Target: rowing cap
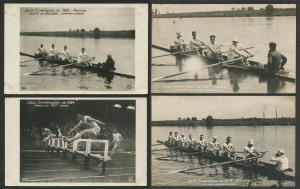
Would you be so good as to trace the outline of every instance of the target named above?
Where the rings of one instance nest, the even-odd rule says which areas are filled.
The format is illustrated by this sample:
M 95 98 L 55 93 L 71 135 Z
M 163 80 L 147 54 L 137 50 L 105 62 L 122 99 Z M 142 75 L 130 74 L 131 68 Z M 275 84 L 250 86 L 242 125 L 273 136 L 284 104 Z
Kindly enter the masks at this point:
M 176 35 L 177 33 L 177 37 L 182 36 L 181 32 L 177 32 Z
M 280 154 L 285 154 L 285 151 L 283 149 L 279 149 L 278 152 L 282 153 Z
M 248 142 L 248 144 L 250 144 L 254 145 L 254 140 L 252 139 L 251 138 Z
M 182 136 L 184 136 L 184 133 L 182 133 Z
M 192 34 L 196 34 L 196 31 L 193 31 Z
M 233 37 L 232 41 L 235 42 L 239 42 L 239 41 L 238 37 Z
M 215 136 L 212 138 L 216 139 L 219 137 Z

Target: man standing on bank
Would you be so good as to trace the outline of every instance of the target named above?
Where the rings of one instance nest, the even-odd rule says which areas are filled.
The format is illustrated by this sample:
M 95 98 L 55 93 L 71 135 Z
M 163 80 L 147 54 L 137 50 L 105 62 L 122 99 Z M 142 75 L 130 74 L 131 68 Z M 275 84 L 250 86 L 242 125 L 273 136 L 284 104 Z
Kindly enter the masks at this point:
M 284 65 L 286 64 L 287 60 L 287 58 L 282 54 L 278 51 L 276 50 L 277 44 L 274 42 L 270 42 L 269 45 L 268 62 L 266 66 L 267 70 L 273 74 L 275 74 L 279 72 L 280 70 L 284 70 Z

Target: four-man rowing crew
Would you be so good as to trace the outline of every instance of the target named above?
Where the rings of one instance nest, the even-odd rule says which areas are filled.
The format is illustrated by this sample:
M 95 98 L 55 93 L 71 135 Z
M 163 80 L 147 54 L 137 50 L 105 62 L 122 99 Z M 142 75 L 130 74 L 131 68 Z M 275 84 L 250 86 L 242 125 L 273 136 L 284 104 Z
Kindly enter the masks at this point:
M 221 61 L 223 61 L 222 51 L 220 45 L 216 41 L 216 36 L 211 34 L 210 39 L 210 43 L 206 44 L 197 38 L 197 34 L 194 30 L 192 33 L 192 39 L 190 40 L 189 49 L 183 39 L 181 33 L 177 31 L 177 36 L 174 41 L 175 47 L 175 51 L 184 53 L 185 52 L 193 52 L 196 54 L 203 56 L 206 54 L 207 57 Z M 266 69 L 271 73 L 275 74 L 280 72 L 284 70 L 284 66 L 287 61 L 286 57 L 276 50 L 277 44 L 274 42 L 270 42 L 269 45 L 268 61 L 266 65 L 260 65 L 260 67 L 264 67 Z M 239 58 L 244 58 L 234 62 L 241 64 L 248 64 L 247 57 L 253 57 L 254 55 L 250 53 L 247 49 L 242 47 L 239 43 L 239 39 L 237 37 L 233 37 L 232 42 L 227 52 L 227 60 L 233 60 Z
M 200 140 L 195 140 L 190 133 L 188 140 L 183 134 L 179 137 L 177 132 L 175 132 L 175 137 L 171 131 L 166 143 L 167 143 L 174 147 L 181 147 L 195 151 L 202 152 L 207 152 L 215 156 L 227 158 L 234 161 L 242 159 L 253 158 L 257 157 L 258 158 L 252 161 L 258 162 L 257 159 L 263 157 L 263 153 L 259 153 L 254 146 L 254 140 L 252 139 L 248 140 L 248 145 L 244 149 L 243 153 L 236 152 L 231 142 L 231 138 L 229 135 L 226 139 L 226 142 L 222 146 L 217 140 L 217 136 L 215 136 L 211 142 L 207 142 L 202 134 L 200 136 Z M 275 155 L 271 157 L 270 161 L 277 162 L 276 167 L 277 171 L 282 171 L 289 170 L 288 163 L 288 159 L 285 155 L 284 149 L 279 149 Z
M 67 49 L 67 46 L 65 45 L 61 53 L 57 50 L 56 51 L 55 46 L 53 43 L 49 52 L 47 52 L 42 43 L 38 49 L 39 53 L 40 56 L 44 58 L 49 59 L 49 58 L 54 60 L 67 62 L 69 63 L 73 63 L 77 65 L 87 66 L 91 66 L 90 63 L 91 61 L 95 60 L 95 57 L 89 57 L 85 51 L 85 48 L 81 48 L 81 50 L 79 53 L 77 58 L 77 62 L 73 60 Z M 113 59 L 111 54 L 109 54 L 108 53 L 106 62 L 101 64 L 102 68 L 115 70 L 115 66 L 114 68 L 115 63 Z

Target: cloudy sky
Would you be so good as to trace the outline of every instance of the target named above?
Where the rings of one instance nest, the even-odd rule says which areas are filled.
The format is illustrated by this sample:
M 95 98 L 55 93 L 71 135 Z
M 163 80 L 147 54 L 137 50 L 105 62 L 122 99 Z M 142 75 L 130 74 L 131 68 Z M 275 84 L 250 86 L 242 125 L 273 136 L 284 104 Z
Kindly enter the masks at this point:
M 273 97 L 265 96 L 257 96 L 253 97 L 245 96 L 186 96 L 167 96 L 163 97 L 155 96 L 152 99 L 152 121 L 163 120 L 175 120 L 179 117 L 196 117 L 199 119 L 207 117 L 208 115 L 212 115 L 215 118 L 221 118 L 225 119 L 236 118 L 256 117 L 261 118 L 263 117 L 263 107 L 265 104 L 265 114 L 266 118 L 275 118 L 275 107 L 277 107 L 278 116 L 291 117 L 295 117 L 295 98 L 286 96 L 271 96 Z
M 153 10 L 156 9 L 162 14 L 169 12 L 170 13 L 195 12 L 201 12 L 216 11 L 231 10 L 233 7 L 237 9 L 238 8 L 246 7 L 246 8 L 250 6 L 254 7 L 255 11 L 261 8 L 265 8 L 268 4 L 196 4 L 198 5 L 192 4 L 187 4 L 183 5 L 179 4 L 155 4 L 153 5 L 152 6 Z M 273 7 L 278 8 L 296 8 L 296 4 L 273 4 Z
M 70 29 L 79 29 L 92 30 L 98 26 L 101 30 L 129 30 L 135 28 L 135 8 L 81 8 L 87 11 L 86 12 L 85 15 L 30 15 L 24 11 L 29 8 L 20 8 L 20 30 L 23 31 L 67 31 Z M 71 10 L 76 9 L 71 7 L 62 7 L 64 8 L 68 8 Z M 52 7 L 45 7 L 49 9 Z M 45 9 L 44 7 L 39 9 Z

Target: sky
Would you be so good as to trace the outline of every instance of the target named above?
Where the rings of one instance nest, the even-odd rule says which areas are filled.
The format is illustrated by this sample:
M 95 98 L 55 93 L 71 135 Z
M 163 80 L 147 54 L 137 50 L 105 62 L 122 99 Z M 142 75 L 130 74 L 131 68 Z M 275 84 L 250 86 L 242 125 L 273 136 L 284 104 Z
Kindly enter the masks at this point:
M 263 108 L 265 104 L 265 118 L 275 118 L 275 107 L 277 107 L 278 117 L 295 117 L 295 98 L 288 96 L 216 96 L 164 96 L 166 97 L 158 96 L 152 96 L 152 121 L 165 120 L 177 120 L 179 116 L 180 118 L 192 117 L 196 117 L 199 119 L 205 118 L 209 115 L 213 116 L 213 118 L 218 119 L 245 118 L 252 117 L 263 118 Z
M 25 10 L 31 8 L 20 8 L 20 31 L 28 32 L 29 31 L 67 31 L 70 29 L 79 29 L 92 30 L 97 27 L 101 30 L 126 30 L 135 29 L 135 8 L 81 8 L 87 11 L 86 12 L 85 15 L 29 15 Z M 62 8 L 68 8 L 71 10 L 79 8 L 66 7 Z M 46 7 L 49 9 L 52 7 Z M 39 9 L 45 9 L 44 7 Z M 58 9 L 57 7 L 53 9 Z
M 162 15 L 168 12 L 170 13 L 195 12 L 201 12 L 218 11 L 231 10 L 231 8 L 240 8 L 244 7 L 246 8 L 250 6 L 254 7 L 255 11 L 261 8 L 265 8 L 268 4 L 196 4 L 183 4 L 185 5 L 179 4 L 153 4 L 152 7 L 153 10 L 158 9 Z M 296 4 L 273 4 L 274 9 L 275 8 L 296 8 Z

